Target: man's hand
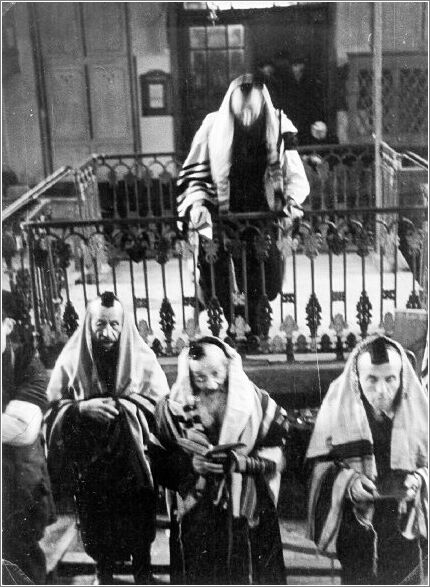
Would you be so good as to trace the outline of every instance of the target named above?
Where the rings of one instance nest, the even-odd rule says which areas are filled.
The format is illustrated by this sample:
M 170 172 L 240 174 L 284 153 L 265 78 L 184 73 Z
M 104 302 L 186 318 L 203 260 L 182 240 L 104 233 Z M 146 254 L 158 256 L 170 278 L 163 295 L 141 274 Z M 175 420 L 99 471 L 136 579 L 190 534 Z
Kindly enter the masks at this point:
M 405 501 L 410 501 L 414 500 L 417 492 L 420 486 L 420 480 L 417 474 L 408 474 L 405 479 L 403 486 L 404 495 L 401 498 Z
M 220 475 L 224 474 L 224 468 L 222 464 L 212 462 L 211 460 L 208 460 L 203 457 L 198 455 L 194 455 L 192 460 L 192 464 L 195 472 L 200 475 L 205 476 L 209 474 L 220 474 Z
M 193 204 L 190 213 L 190 222 L 193 228 L 197 230 L 205 226 L 211 225 L 211 215 L 208 209 L 203 205 L 202 201 L 198 201 Z
M 293 198 L 289 197 L 287 201 L 287 206 L 288 214 L 289 218 L 293 221 L 302 217 L 304 212 L 303 213 L 303 208 L 298 204 L 296 202 Z
M 362 475 L 354 480 L 350 488 L 350 493 L 351 499 L 355 502 L 360 502 L 373 501 L 374 497 L 374 492 L 376 492 L 376 487 L 374 483 L 364 475 Z
M 79 408 L 80 414 L 88 416 L 100 422 L 108 422 L 115 419 L 119 415 L 119 411 L 115 406 L 115 402 L 112 397 L 97 397 L 79 402 Z

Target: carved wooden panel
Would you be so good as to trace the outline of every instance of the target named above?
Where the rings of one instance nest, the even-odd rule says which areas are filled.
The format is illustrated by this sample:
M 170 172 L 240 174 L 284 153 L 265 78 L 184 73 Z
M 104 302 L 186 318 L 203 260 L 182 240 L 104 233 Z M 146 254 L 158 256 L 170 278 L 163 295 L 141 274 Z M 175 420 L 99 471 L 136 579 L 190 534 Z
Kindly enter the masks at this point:
M 38 20 L 43 51 L 46 58 L 50 59 L 51 57 L 62 58 L 73 58 L 83 55 L 83 50 L 79 9 L 79 4 L 74 2 L 44 2 L 37 4 Z
M 128 152 L 133 149 L 133 130 L 131 120 L 131 99 L 126 37 L 125 4 L 120 2 L 56 2 L 48 3 L 36 3 L 45 75 L 44 80 L 47 99 L 47 115 L 50 127 L 54 169 L 65 164 L 74 165 L 81 162 L 87 154 L 102 150 L 107 153 Z
M 105 54 L 120 53 L 126 54 L 126 34 L 124 4 L 115 2 L 83 2 L 83 10 L 87 53 L 89 56 L 101 53 Z
M 131 137 L 130 118 L 130 93 L 126 58 L 122 60 L 118 58 L 112 63 L 105 63 L 91 64 L 89 67 L 91 106 L 93 125 L 93 140 L 117 139 Z
M 85 141 L 90 138 L 84 67 L 78 65 L 64 67 L 52 68 L 47 78 L 48 86 L 48 100 L 51 132 L 53 140 L 70 141 L 79 139 Z
M 383 128 L 384 140 L 392 145 L 399 144 L 427 144 L 428 122 L 428 59 L 425 52 L 407 52 L 403 53 L 383 53 L 382 84 L 382 100 Z M 347 86 L 348 96 L 349 124 L 349 137 L 351 142 L 371 142 L 373 129 L 373 74 L 372 55 L 368 53 L 349 53 L 349 74 Z

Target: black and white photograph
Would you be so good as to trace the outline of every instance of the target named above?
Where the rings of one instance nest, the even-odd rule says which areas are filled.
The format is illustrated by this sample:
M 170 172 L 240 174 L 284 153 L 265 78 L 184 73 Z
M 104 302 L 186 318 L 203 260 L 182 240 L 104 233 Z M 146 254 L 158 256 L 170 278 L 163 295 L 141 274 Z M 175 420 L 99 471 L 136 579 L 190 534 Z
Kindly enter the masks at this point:
M 213 2 L 81 1 L 2 1 L 2 364 L 1 585 L 428 585 L 428 38 L 429 10 L 427 1 L 228 1 Z

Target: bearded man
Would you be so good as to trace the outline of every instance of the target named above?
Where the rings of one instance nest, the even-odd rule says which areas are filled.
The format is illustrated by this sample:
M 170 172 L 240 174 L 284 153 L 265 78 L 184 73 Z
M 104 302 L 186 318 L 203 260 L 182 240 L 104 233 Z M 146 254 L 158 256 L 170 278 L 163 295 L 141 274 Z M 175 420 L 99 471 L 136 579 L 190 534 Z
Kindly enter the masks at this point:
M 366 338 L 351 354 L 342 375 L 332 383 L 320 409 L 306 457 L 315 461 L 310 493 L 309 512 L 310 536 L 322 551 L 336 549 L 342 568 L 342 584 L 416 584 L 422 581 L 422 541 L 427 539 L 428 509 L 428 399 L 403 348 L 397 343 L 383 336 Z
M 157 410 L 158 435 L 172 461 L 181 462 L 181 470 L 176 471 L 177 492 L 172 496 L 170 548 L 172 584 L 285 584 L 285 572 L 281 539 L 276 507 L 284 461 L 283 448 L 289 425 L 286 412 L 275 403 L 266 392 L 257 388 L 248 378 L 243 370 L 240 357 L 231 347 L 214 337 L 203 337 L 181 353 L 178 362 L 178 377 L 169 397 L 160 403 Z
M 294 140 L 297 130 L 283 112 L 274 109 L 268 90 L 258 77 L 246 73 L 234 80 L 230 85 L 219 110 L 207 115 L 193 140 L 190 151 L 178 178 L 178 214 L 185 226 L 200 235 L 198 262 L 201 293 L 206 306 L 216 294 L 230 326 L 233 322 L 233 294 L 246 291 L 249 325 L 253 334 L 263 334 L 261 320 L 267 300 L 273 300 L 281 292 L 283 275 L 280 253 L 276 244 L 277 232 L 272 223 L 262 224 L 251 218 L 240 236 L 244 247 L 244 257 L 232 259 L 224 246 L 224 237 L 236 238 L 238 226 L 228 220 L 228 213 L 263 213 L 271 210 L 282 211 L 290 219 L 302 216 L 301 205 L 310 191 L 302 162 L 295 148 Z M 212 268 L 205 256 L 202 237 L 209 239 L 216 238 L 220 245 Z M 267 242 L 263 269 L 257 243 L 263 240 Z M 222 226 L 218 224 L 213 235 L 213 217 L 221 214 Z
M 169 392 L 167 380 L 154 354 L 144 342 L 119 301 L 111 292 L 107 292 L 88 304 L 83 325 L 73 335 L 60 354 L 52 374 L 47 393 L 52 405 L 47 421 L 48 463 L 54 472 L 63 458 L 72 465 L 75 478 L 75 494 L 83 542 L 87 553 L 95 559 L 97 567 L 97 580 L 99 584 L 113 584 L 115 562 L 132 559 L 134 576 L 137 584 L 148 584 L 150 580 L 150 548 L 155 536 L 156 481 L 151 468 L 149 450 L 155 424 L 154 415 L 156 403 Z

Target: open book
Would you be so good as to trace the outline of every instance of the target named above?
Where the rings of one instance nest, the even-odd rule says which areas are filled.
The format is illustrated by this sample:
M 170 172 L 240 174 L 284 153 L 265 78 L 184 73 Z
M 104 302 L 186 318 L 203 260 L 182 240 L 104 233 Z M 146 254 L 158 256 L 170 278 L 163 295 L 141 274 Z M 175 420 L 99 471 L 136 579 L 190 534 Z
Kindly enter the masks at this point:
M 207 446 L 195 441 L 184 438 L 177 439 L 177 444 L 187 452 L 192 455 L 199 455 L 208 458 L 222 458 L 226 456 L 229 451 L 240 448 L 247 446 L 243 443 L 238 442 L 236 443 L 228 443 L 215 446 L 207 445 Z

